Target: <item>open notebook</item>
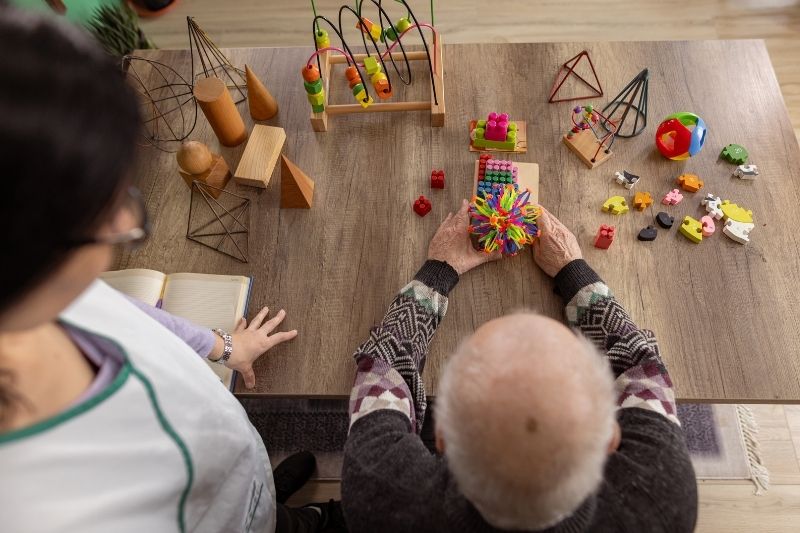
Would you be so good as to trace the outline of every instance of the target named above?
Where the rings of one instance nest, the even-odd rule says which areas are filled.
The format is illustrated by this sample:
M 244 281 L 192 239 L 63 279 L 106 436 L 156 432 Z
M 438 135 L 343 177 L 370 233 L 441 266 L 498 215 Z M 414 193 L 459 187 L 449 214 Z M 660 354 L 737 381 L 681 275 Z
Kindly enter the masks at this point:
M 157 271 L 146 269 L 129 269 L 102 273 L 100 277 L 112 287 L 132 297 L 208 328 L 219 328 L 229 332 L 233 331 L 239 319 L 246 314 L 249 301 L 251 278 L 242 276 L 181 273 L 167 275 Z M 208 361 L 209 365 L 220 378 L 226 387 L 232 391 L 235 384 L 235 373 L 224 365 Z

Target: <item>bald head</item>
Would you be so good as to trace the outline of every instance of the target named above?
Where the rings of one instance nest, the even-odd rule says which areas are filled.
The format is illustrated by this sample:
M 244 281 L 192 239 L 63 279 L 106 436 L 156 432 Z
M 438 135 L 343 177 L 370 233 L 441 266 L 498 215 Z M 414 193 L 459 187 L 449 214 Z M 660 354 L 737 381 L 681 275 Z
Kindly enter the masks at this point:
M 437 430 L 443 441 L 448 464 L 462 491 L 493 526 L 512 529 L 537 529 L 553 524 L 576 509 L 600 482 L 608 445 L 614 430 L 614 402 L 612 377 L 607 363 L 587 340 L 577 336 L 559 322 L 535 314 L 521 313 L 499 318 L 482 325 L 452 356 L 445 369 L 437 400 Z

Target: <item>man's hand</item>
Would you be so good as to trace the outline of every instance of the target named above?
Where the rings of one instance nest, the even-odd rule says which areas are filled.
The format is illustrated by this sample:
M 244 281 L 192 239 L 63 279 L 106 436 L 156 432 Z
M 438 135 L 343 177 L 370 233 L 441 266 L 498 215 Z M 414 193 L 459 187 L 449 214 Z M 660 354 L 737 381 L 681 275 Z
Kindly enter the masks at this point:
M 582 254 L 576 238 L 572 232 L 568 229 L 554 216 L 541 206 L 541 212 L 538 223 L 541 235 L 534 246 L 534 259 L 536 263 L 547 275 L 554 277 L 565 266 L 573 260 L 582 258 Z
M 463 200 L 462 207 L 454 216 L 451 212 L 440 226 L 430 243 L 428 250 L 428 259 L 437 260 L 447 262 L 460 275 L 481 264 L 501 258 L 499 252 L 488 254 L 474 249 L 471 243 L 468 230 L 468 202 Z
M 297 330 L 272 333 L 285 318 L 285 311 L 281 310 L 271 319 L 264 322 L 269 312 L 269 308 L 265 307 L 253 318 L 249 326 L 243 317 L 232 334 L 233 352 L 225 365 L 239 372 L 244 379 L 246 388 L 254 388 L 256 381 L 252 365 L 263 354 L 276 345 L 291 340 L 297 336 Z

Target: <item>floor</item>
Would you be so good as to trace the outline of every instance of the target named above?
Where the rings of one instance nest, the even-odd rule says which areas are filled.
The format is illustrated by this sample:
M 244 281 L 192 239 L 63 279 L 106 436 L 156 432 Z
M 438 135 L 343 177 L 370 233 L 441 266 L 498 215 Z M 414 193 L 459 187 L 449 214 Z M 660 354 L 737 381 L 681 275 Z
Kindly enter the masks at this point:
M 449 42 L 493 42 L 714 39 L 765 38 L 796 134 L 800 138 L 800 0 L 606 0 L 599 11 L 596 0 L 519 2 L 512 0 L 494 0 L 489 11 L 485 0 L 449 1 L 437 2 L 434 22 Z M 771 473 L 772 487 L 765 495 L 756 497 L 751 484 L 743 482 L 707 482 L 699 484 L 700 510 L 698 532 L 794 532 L 800 522 L 800 406 L 753 405 L 760 427 L 763 459 Z M 184 0 L 171 12 L 160 18 L 142 23 L 145 31 L 161 48 L 185 48 L 188 44 L 185 16 L 192 15 L 218 45 L 228 47 L 310 45 L 311 8 L 308 3 L 295 0 L 241 0 L 223 3 L 212 0 Z M 338 483 L 322 482 L 309 487 L 295 497 L 294 502 L 317 501 L 338 496 Z M 342 0 L 317 0 L 317 12 L 334 17 Z M 411 2 L 420 19 L 430 20 L 426 2 Z M 393 17 L 402 15 L 396 6 L 387 8 Z

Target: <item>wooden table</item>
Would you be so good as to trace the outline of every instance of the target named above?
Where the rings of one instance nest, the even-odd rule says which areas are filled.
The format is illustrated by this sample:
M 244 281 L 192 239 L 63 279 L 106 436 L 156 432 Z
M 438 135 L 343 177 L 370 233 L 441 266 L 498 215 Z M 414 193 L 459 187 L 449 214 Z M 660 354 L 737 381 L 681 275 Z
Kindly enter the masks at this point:
M 298 338 L 271 351 L 257 363 L 257 394 L 333 397 L 349 395 L 354 369 L 351 353 L 380 319 L 392 298 L 423 262 L 429 240 L 442 219 L 470 194 L 474 155 L 468 151 L 467 122 L 493 111 L 508 112 L 513 119 L 528 121 L 528 152 L 510 158 L 540 164 L 540 201 L 576 233 L 587 260 L 605 279 L 637 323 L 654 330 L 681 400 L 689 401 L 744 402 L 800 402 L 800 309 L 792 292 L 800 286 L 797 234 L 790 218 L 800 204 L 800 154 L 763 41 L 672 42 L 467 45 L 445 45 L 446 127 L 431 129 L 427 113 L 332 116 L 328 133 L 313 133 L 299 71 L 311 51 L 305 48 L 236 49 L 228 51 L 235 65 L 246 63 L 260 74 L 280 104 L 280 114 L 267 123 L 285 127 L 288 137 L 284 152 L 317 182 L 312 210 L 278 210 L 279 178 L 262 191 L 229 184 L 229 190 L 252 197 L 250 262 L 244 265 L 185 239 L 189 192 L 177 173 L 173 155 L 146 148 L 140 174 L 155 232 L 145 248 L 120 257 L 116 267 L 253 275 L 252 312 L 264 304 L 289 313 L 283 327 L 300 329 Z M 586 47 L 590 52 L 607 96 L 585 101 L 601 107 L 644 67 L 650 68 L 649 125 L 638 138 L 617 140 L 612 161 L 590 171 L 560 141 L 569 124 L 572 103 L 547 104 L 547 95 L 559 64 Z M 524 307 L 559 318 L 564 310 L 551 281 L 537 269 L 528 253 L 469 272 L 451 294 L 449 311 L 432 344 L 425 373 L 429 393 L 435 393 L 438 376 L 448 354 L 482 322 Z M 657 203 L 683 171 L 699 174 L 707 186 L 677 206 L 664 208 L 676 217 L 704 215 L 699 200 L 708 191 L 753 210 L 756 224 L 750 245 L 738 245 L 719 232 L 696 246 L 677 233 L 677 225 L 649 244 L 636 241 L 637 231 L 651 223 L 660 207 L 616 217 L 599 211 L 604 200 L 613 195 L 633 196 L 613 181 L 613 173 L 624 168 L 643 177 L 635 190 L 650 191 Z M 657 153 L 652 137 L 662 117 L 683 109 L 701 114 L 710 129 L 703 152 L 686 162 L 670 162 Z M 733 166 L 717 158 L 722 146 L 734 142 L 746 146 L 762 174 L 753 182 L 731 178 Z M 221 150 L 202 114 L 192 138 L 205 141 L 235 168 L 243 148 Z M 146 53 L 189 75 L 189 52 L 166 50 Z M 592 248 L 593 238 L 601 222 L 617 225 L 616 241 L 608 251 Z M 412 213 L 411 201 L 423 193 L 433 201 L 433 211 L 423 219 Z M 432 168 L 446 169 L 447 189 L 431 191 L 428 178 Z M 417 71 L 416 99 L 429 94 L 422 71 Z M 247 125 L 251 124 L 245 103 L 239 105 Z

